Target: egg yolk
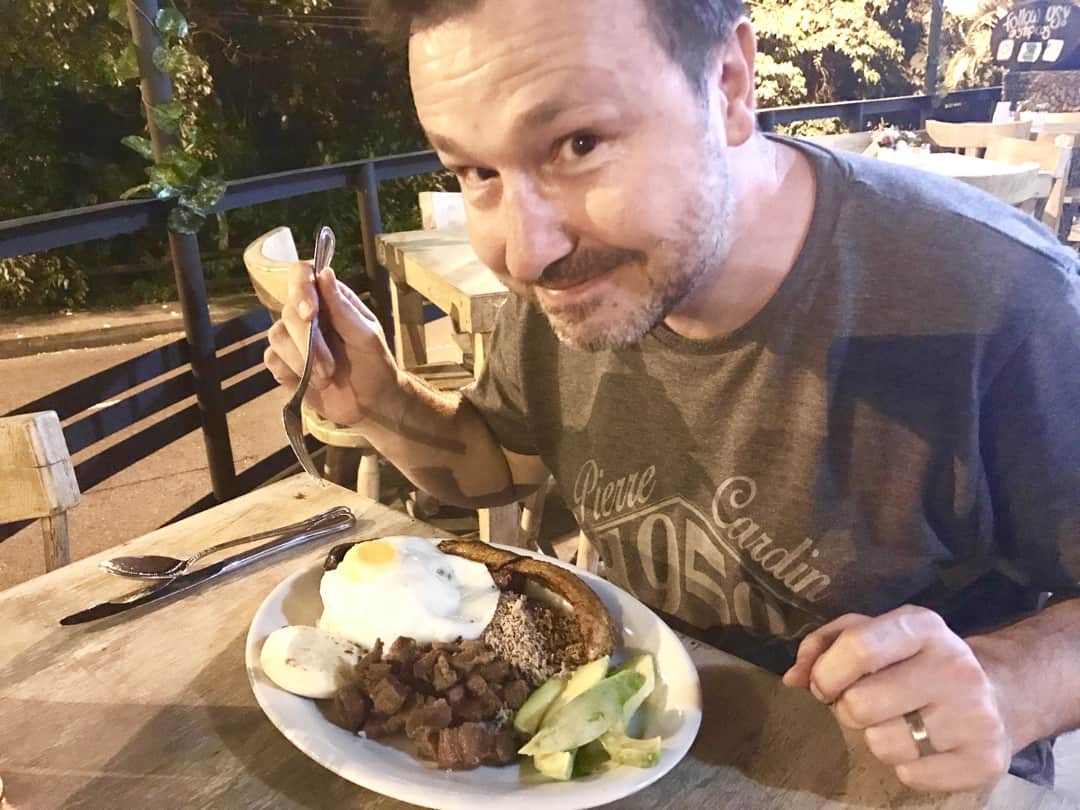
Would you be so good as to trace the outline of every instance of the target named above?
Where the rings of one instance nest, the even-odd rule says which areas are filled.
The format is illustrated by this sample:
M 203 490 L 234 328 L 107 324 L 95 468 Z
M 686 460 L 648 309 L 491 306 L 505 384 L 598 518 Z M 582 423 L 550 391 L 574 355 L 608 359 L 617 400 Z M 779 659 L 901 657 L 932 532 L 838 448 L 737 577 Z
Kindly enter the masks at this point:
M 378 572 L 371 569 L 393 565 L 398 559 L 397 551 L 391 544 L 376 540 L 359 543 L 351 548 L 346 554 L 338 568 L 346 577 L 356 582 L 361 582 L 376 576 Z

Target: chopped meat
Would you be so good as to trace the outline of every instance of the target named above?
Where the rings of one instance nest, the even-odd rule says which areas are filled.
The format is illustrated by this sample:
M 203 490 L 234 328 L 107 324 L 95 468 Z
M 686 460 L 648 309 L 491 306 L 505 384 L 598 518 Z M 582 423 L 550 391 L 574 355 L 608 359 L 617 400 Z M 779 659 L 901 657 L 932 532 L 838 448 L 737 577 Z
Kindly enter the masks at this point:
M 473 674 L 468 677 L 465 684 L 466 688 L 470 694 L 478 696 L 486 694 L 491 691 L 487 681 L 480 674 Z
M 446 692 L 446 697 L 451 706 L 455 706 L 465 699 L 467 692 L 465 687 L 462 683 L 454 686 Z
M 440 652 L 436 650 L 432 649 L 421 654 L 414 663 L 412 668 L 414 678 L 419 681 L 424 683 L 431 684 L 436 663 L 440 657 Z
M 474 671 L 480 675 L 490 683 L 503 683 L 511 677 L 512 671 L 510 664 L 503 660 L 494 658 L 494 652 L 492 652 L 492 660 L 477 667 Z
M 378 740 L 390 736 L 394 733 L 390 727 L 389 718 L 373 713 L 369 717 L 364 726 L 363 730 L 365 735 L 371 739 Z
M 506 684 L 503 691 L 503 699 L 508 706 L 515 711 L 523 705 L 530 693 L 529 686 L 523 680 L 515 679 Z
M 517 757 L 517 753 L 520 743 L 513 729 L 504 727 L 499 730 L 496 734 L 494 742 L 494 758 L 487 764 L 506 764 L 515 761 Z
M 369 691 L 376 711 L 384 715 L 393 715 L 400 711 L 413 691 L 399 680 L 392 674 L 388 674 Z
M 501 701 L 490 692 L 477 696 L 469 696 L 453 707 L 455 716 L 465 721 L 480 721 L 490 719 L 496 716 L 502 707 Z
M 383 653 L 383 644 L 381 639 L 377 639 L 371 650 L 361 658 L 358 665 L 363 666 L 369 665 L 381 662 Z
M 416 746 L 417 755 L 449 768 L 473 768 L 480 764 L 513 761 L 518 741 L 508 727 L 516 707 L 510 703 L 527 697 L 528 687 L 513 666 L 501 659 L 482 639 L 447 643 L 426 644 L 404 637 L 395 639 L 385 651 L 381 640 L 361 660 L 355 668 L 355 682 L 335 696 L 335 711 L 343 725 L 353 731 L 360 730 L 370 738 L 378 740 L 404 732 Z
M 440 729 L 421 727 L 409 734 L 410 739 L 415 743 L 416 747 L 417 755 L 422 759 L 433 761 L 437 759 L 438 742 L 440 733 Z
M 356 680 L 369 695 L 374 693 L 382 681 L 391 676 L 393 670 L 391 664 L 387 662 L 378 662 L 366 663 L 362 660 L 356 667 Z
M 407 670 L 411 669 L 415 660 L 419 657 L 420 651 L 420 646 L 413 638 L 403 636 L 396 639 L 392 644 L 389 651 L 385 654 L 384 659 L 398 664 L 402 667 Z
M 410 711 L 406 721 L 405 728 L 406 734 L 412 738 L 422 728 L 437 730 L 450 726 L 453 719 L 451 707 L 445 699 L 440 698 L 424 704 L 416 706 Z
M 441 768 L 462 769 L 471 769 L 483 764 L 504 764 L 513 760 L 516 753 L 516 741 L 510 732 L 487 723 L 467 722 L 460 726 L 439 731 L 437 754 L 437 763 Z
M 367 720 L 371 705 L 367 696 L 358 685 L 352 684 L 337 691 L 334 700 L 335 715 L 339 725 L 349 731 L 355 733 L 360 731 Z
M 450 664 L 445 653 L 440 653 L 436 661 L 433 673 L 431 683 L 438 692 L 444 692 L 456 684 L 460 678 L 459 674 Z
M 494 661 L 495 653 L 481 639 L 462 642 L 461 650 L 450 657 L 450 662 L 455 669 L 463 674 L 471 673 L 479 666 L 488 664 Z

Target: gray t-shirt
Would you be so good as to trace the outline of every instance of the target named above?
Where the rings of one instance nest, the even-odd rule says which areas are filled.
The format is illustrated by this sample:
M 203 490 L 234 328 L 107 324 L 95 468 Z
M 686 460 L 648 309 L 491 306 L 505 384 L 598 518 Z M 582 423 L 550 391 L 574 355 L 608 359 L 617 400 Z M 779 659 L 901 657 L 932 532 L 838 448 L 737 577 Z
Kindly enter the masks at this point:
M 697 636 L 779 672 L 791 663 L 797 643 L 807 632 L 846 612 L 878 615 L 907 602 L 933 606 L 962 634 L 1002 624 L 1036 608 L 1042 591 L 1070 593 L 1080 577 L 1080 262 L 1035 221 L 968 186 L 881 162 L 788 140 L 803 149 L 815 167 L 818 182 L 815 211 L 807 242 L 793 270 L 763 310 L 737 332 L 716 340 L 687 340 L 660 326 L 632 348 L 591 353 L 561 345 L 536 306 L 512 299 L 500 312 L 491 358 L 479 382 L 465 392 L 506 449 L 542 457 L 579 523 L 598 547 L 610 579 Z

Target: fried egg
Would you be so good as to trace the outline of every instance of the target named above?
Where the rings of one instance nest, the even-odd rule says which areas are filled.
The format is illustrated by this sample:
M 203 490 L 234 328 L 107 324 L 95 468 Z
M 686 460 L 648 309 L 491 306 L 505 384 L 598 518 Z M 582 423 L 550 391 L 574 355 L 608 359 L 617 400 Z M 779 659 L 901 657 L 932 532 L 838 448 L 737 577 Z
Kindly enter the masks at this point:
M 324 609 L 318 624 L 321 629 L 370 648 L 381 638 L 387 645 L 400 636 L 408 636 L 420 642 L 452 641 L 458 638 L 475 639 L 481 635 L 494 616 L 500 593 L 485 565 L 441 552 L 432 541 L 416 537 L 390 537 L 358 543 L 348 551 L 336 569 L 324 573 L 319 587 Z

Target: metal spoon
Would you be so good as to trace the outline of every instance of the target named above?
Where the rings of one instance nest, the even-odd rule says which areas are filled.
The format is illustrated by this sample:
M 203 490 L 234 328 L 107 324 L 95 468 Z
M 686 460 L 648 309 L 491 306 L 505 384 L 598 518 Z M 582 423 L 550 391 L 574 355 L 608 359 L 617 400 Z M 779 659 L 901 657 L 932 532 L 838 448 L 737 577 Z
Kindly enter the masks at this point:
M 148 580 L 161 580 L 170 579 L 186 572 L 193 564 L 207 556 L 229 548 L 267 538 L 301 533 L 319 529 L 346 528 L 354 522 L 354 516 L 347 507 L 337 507 L 303 521 L 283 527 L 223 542 L 202 550 L 184 560 L 162 555 L 128 556 L 116 557 L 100 562 L 99 566 L 109 573 L 120 576 Z

